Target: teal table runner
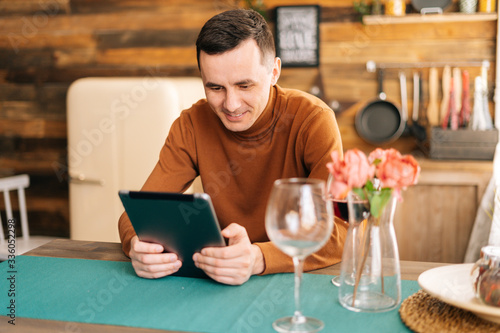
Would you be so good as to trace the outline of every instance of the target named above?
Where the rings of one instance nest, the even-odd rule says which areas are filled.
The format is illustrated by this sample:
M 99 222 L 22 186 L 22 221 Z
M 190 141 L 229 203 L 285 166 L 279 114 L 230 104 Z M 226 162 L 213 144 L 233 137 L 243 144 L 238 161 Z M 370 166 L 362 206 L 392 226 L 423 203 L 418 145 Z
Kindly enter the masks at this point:
M 122 262 L 19 256 L 16 260 L 15 272 L 11 274 L 7 262 L 0 264 L 0 315 L 9 315 L 9 305 L 14 301 L 16 321 L 22 321 L 22 317 L 88 323 L 198 332 L 274 332 L 271 325 L 275 319 L 294 314 L 293 274 L 279 274 L 264 276 L 254 276 L 242 286 L 227 286 L 208 280 L 177 277 L 169 277 L 153 280 L 136 277 L 130 262 Z M 337 299 L 338 289 L 330 283 L 332 276 L 324 275 L 304 274 L 302 289 L 302 313 L 321 319 L 325 324 L 324 332 L 410 332 L 401 321 L 397 310 L 381 313 L 355 313 L 342 308 Z M 402 287 L 404 299 L 420 289 L 417 282 L 403 280 Z M 8 295 L 13 288 L 16 295 Z

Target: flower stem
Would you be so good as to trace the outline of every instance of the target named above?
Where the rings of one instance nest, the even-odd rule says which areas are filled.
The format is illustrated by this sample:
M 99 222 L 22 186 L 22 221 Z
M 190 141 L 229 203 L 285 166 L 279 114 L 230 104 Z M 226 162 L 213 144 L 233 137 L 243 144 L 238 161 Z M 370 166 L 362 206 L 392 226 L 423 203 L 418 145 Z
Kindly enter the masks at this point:
M 362 253 L 363 257 L 356 270 L 356 276 L 353 295 L 352 306 L 354 307 L 360 280 L 362 275 L 364 266 L 365 266 L 368 255 L 370 251 L 370 237 L 371 229 L 369 225 L 369 218 L 363 221 L 362 223 L 365 224 L 366 232 L 364 232 L 361 249 L 364 252 Z
M 379 230 L 378 234 L 380 246 L 380 260 L 381 280 L 381 293 L 385 295 L 384 278 L 384 265 L 383 261 L 384 255 L 384 246 L 382 234 L 384 229 L 382 228 L 381 224 L 380 217 L 377 218 L 377 225 L 379 226 Z

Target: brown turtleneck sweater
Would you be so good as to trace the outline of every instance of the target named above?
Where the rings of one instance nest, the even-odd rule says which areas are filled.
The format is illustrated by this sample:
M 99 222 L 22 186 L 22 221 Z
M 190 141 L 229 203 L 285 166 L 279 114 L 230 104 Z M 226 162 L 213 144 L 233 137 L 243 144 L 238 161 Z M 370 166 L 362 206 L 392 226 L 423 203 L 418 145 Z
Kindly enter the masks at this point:
M 265 231 L 265 212 L 268 199 L 274 181 L 281 178 L 304 177 L 327 179 L 328 173 L 326 166 L 332 150 L 342 151 L 341 138 L 334 114 L 321 100 L 300 91 L 282 88 L 277 85 L 271 88 L 269 101 L 264 111 L 250 129 L 242 132 L 232 132 L 227 130 L 205 100 L 201 100 L 183 112 L 173 124 L 160 154 L 159 160 L 143 187 L 145 191 L 183 192 L 188 188 L 196 176 L 200 175 L 204 191 L 211 196 L 221 229 L 234 222 L 245 227 L 251 241 L 261 248 L 266 265 L 263 274 L 294 271 L 291 258 L 283 253 L 270 242 Z M 320 250 L 306 259 L 304 269 L 311 270 L 334 264 L 341 260 L 346 231 L 346 223 L 336 219 L 335 227 L 327 244 Z M 127 216 L 124 212 L 119 221 L 119 232 L 125 254 L 129 254 L 131 238 L 136 234 Z

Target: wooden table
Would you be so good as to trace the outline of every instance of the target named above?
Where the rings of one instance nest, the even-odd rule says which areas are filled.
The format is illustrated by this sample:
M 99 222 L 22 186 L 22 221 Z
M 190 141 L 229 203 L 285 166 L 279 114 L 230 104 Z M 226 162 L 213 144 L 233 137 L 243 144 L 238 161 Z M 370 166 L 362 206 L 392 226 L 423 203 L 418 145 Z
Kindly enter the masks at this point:
M 116 261 L 131 261 L 123 253 L 121 249 L 121 244 L 117 243 L 94 242 L 90 241 L 78 241 L 63 239 L 58 239 L 33 250 L 24 255 L 33 256 L 103 260 Z M 50 333 L 57 332 L 80 333 L 107 333 L 116 332 L 158 333 L 158 330 L 119 326 L 90 324 L 82 323 L 24 318 L 16 318 L 16 331 L 27 333 Z M 402 279 L 411 280 L 416 280 L 421 273 L 428 269 L 439 266 L 446 265 L 439 263 L 421 262 L 401 261 L 401 271 Z M 309 273 L 320 274 L 338 275 L 340 271 L 340 263 L 332 266 L 311 272 Z M 7 324 L 8 317 L 0 316 L 0 331 L 8 325 L 11 330 L 12 326 Z

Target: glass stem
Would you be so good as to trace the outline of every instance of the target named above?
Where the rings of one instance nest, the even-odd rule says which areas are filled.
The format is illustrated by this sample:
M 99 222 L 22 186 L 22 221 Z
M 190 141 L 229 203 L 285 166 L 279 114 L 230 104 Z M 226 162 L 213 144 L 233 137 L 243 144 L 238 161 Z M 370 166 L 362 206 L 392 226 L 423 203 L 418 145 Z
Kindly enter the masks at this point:
M 295 285 L 294 290 L 295 306 L 295 310 L 294 315 L 292 321 L 295 323 L 301 323 L 305 322 L 305 318 L 301 312 L 300 299 L 300 290 L 302 278 L 303 270 L 303 266 L 304 260 L 303 258 L 293 257 L 294 269 L 294 279 Z

